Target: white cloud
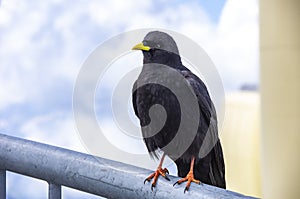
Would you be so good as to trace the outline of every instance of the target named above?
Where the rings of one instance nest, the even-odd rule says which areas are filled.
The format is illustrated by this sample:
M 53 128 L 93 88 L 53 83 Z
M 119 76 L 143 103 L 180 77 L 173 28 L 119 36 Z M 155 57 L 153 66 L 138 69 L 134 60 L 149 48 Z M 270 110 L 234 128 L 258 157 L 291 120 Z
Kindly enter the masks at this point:
M 49 114 L 37 116 L 29 119 L 29 120 L 24 122 L 24 125 L 20 127 L 20 132 L 25 135 L 25 139 L 42 142 L 48 144 L 62 147 L 67 148 L 78 151 L 86 152 L 81 143 L 78 135 L 75 130 L 75 125 L 72 117 L 68 114 L 60 112 L 55 112 Z
M 208 50 L 212 52 L 212 56 L 224 80 L 225 84 L 227 83 L 230 89 L 235 89 L 240 87 L 244 83 L 254 83 L 258 84 L 258 55 L 259 51 L 258 47 L 259 43 L 258 38 L 259 31 L 258 30 L 258 1 L 247 1 L 229 0 L 224 7 L 218 27 L 217 32 L 216 42 L 214 42 L 211 49 Z
M 1 66 L 0 73 L 3 77 L 0 81 L 0 108 L 5 107 L 9 104 L 20 103 L 25 100 L 35 98 L 43 88 L 43 84 L 50 83 L 58 77 L 64 78 L 73 83 L 80 67 L 80 66 L 88 54 L 97 44 L 92 42 L 99 34 L 98 42 L 125 29 L 152 27 L 169 28 L 187 35 L 204 47 L 215 62 L 223 78 L 226 88 L 235 89 L 244 81 L 253 82 L 258 82 L 258 26 L 257 22 L 258 10 L 257 1 L 241 1 L 229 0 L 226 4 L 221 16 L 219 24 L 211 23 L 202 8 L 194 2 L 166 6 L 159 9 L 150 1 L 130 1 L 122 2 L 116 0 L 112 1 L 92 1 L 80 4 L 72 3 L 49 2 L 37 3 L 33 5 L 28 2 L 21 2 L 5 1 L 1 7 L 0 20 L 1 35 L 0 40 L 2 48 L 0 48 Z M 93 23 L 94 30 L 89 28 Z M 19 6 L 13 6 L 15 2 Z M 61 8 L 56 11 L 56 7 Z M 103 34 L 108 36 L 103 38 Z

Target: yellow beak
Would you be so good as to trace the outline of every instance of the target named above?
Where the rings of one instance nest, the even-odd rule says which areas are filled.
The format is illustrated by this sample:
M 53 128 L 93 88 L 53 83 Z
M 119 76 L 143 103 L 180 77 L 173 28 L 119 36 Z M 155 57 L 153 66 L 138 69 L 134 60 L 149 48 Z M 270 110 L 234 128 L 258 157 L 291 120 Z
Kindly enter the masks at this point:
M 150 49 L 150 47 L 148 46 L 144 46 L 144 44 L 142 43 L 140 43 L 136 45 L 131 49 L 134 50 L 138 50 L 149 51 Z

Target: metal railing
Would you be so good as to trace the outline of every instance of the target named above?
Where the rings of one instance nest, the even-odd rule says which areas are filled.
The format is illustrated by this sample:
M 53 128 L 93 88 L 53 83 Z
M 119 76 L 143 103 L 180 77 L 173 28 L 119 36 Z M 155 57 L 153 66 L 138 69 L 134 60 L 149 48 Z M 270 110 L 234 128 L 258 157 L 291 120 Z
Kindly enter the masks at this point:
M 196 185 L 192 184 L 189 193 L 183 194 L 184 186 L 173 187 L 170 181 L 160 180 L 156 188 L 152 192 L 149 184 L 144 185 L 143 181 L 152 171 L 145 169 L 122 163 L 97 157 L 90 155 L 69 150 L 44 144 L 27 140 L 0 134 L 0 199 L 5 199 L 6 195 L 6 171 L 9 171 L 36 178 L 47 181 L 49 184 L 48 199 L 60 199 L 62 194 L 61 191 L 61 186 L 65 186 L 107 198 L 195 198 L 229 198 L 233 199 L 242 198 L 253 198 L 233 192 L 208 185 Z M 176 182 L 178 178 L 173 176 L 169 176 L 172 182 Z

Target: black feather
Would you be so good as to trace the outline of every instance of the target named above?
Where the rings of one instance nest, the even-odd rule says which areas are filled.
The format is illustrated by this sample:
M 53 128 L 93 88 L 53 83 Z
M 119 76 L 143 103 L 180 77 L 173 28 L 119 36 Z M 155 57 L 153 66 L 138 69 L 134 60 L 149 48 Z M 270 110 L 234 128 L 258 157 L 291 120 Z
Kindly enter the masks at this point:
M 196 157 L 194 169 L 195 178 L 205 183 L 223 188 L 226 188 L 225 179 L 225 168 L 221 144 L 218 135 L 216 111 L 212 102 L 205 84 L 194 74 L 182 64 L 176 44 L 172 37 L 167 34 L 162 32 L 155 31 L 147 34 L 144 41 L 153 45 L 150 51 L 143 51 L 144 57 L 144 65 L 140 74 L 133 87 L 132 94 L 132 101 L 135 113 L 139 119 L 145 143 L 150 154 L 155 157 L 158 157 L 156 150 L 161 149 L 171 158 L 176 162 L 179 177 L 185 177 L 189 170 L 192 157 Z M 177 154 L 176 150 L 181 147 L 180 144 L 172 142 L 175 137 L 180 125 L 183 114 L 182 109 L 186 110 L 186 115 L 192 123 L 196 123 L 196 134 L 194 138 L 190 137 L 194 134 L 188 126 L 184 129 L 185 140 L 193 139 L 191 143 L 182 154 L 178 157 L 174 154 Z M 159 82 L 166 82 L 182 90 L 182 94 L 190 93 L 194 93 L 199 107 L 193 107 L 189 104 L 181 104 L 174 93 L 166 86 L 159 84 Z M 159 122 L 165 119 L 163 127 L 152 135 L 153 129 L 150 124 L 153 122 Z M 159 105 L 163 107 L 167 117 L 162 119 L 163 113 L 159 111 L 150 114 L 150 109 L 155 105 Z M 200 119 L 196 121 L 193 115 L 189 115 L 189 110 L 199 108 L 200 112 Z M 184 79 L 180 82 L 174 76 L 174 70 Z M 167 151 L 164 147 L 172 145 Z M 153 46 L 161 46 L 159 49 Z M 187 92 L 187 86 L 191 91 Z M 168 70 L 164 70 L 167 66 Z M 209 139 L 206 138 L 208 134 Z M 210 148 L 206 147 L 212 145 Z

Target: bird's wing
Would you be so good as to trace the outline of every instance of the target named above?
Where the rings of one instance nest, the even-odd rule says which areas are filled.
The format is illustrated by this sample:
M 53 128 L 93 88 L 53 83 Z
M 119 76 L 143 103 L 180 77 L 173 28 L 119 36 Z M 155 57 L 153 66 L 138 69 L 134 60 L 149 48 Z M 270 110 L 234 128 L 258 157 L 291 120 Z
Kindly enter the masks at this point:
M 222 149 L 221 144 L 219 139 L 218 141 L 213 149 L 211 154 L 212 154 L 210 167 L 209 176 L 212 182 L 219 187 L 226 189 L 225 172 L 225 167 Z
M 205 156 L 208 152 L 211 157 L 211 161 L 209 171 L 209 177 L 212 184 L 224 188 L 226 187 L 225 182 L 225 168 L 222 149 L 218 134 L 217 117 L 215 108 L 212 102 L 207 89 L 205 85 L 200 78 L 199 78 L 190 71 L 182 71 L 182 73 L 195 93 L 197 97 L 201 114 L 208 127 L 207 133 L 202 143 L 202 146 L 199 154 L 200 158 Z
M 158 159 L 159 157 L 159 155 L 157 151 L 156 151 L 158 148 L 156 144 L 153 140 L 154 139 L 144 138 L 144 142 L 145 142 L 147 148 L 150 155 L 153 159 Z M 137 96 L 137 81 L 135 81 L 135 82 L 132 89 L 132 102 L 134 110 L 134 111 L 136 115 L 140 120 L 141 121 L 140 115 L 138 111 Z M 142 131 L 143 137 L 145 137 L 144 134 L 143 129 Z
M 198 101 L 201 113 L 201 116 L 204 116 L 206 122 L 209 124 L 211 119 L 212 118 L 216 119 L 216 113 L 214 110 L 213 104 L 210 97 L 207 89 L 205 85 L 201 79 L 191 72 L 189 71 L 181 71 L 181 73 L 185 78 L 188 83 L 192 88 L 195 93 L 196 96 Z
M 139 117 L 137 108 L 136 97 L 137 86 L 137 82 L 135 80 L 132 90 L 132 102 L 134 110 L 134 111 L 137 117 Z

